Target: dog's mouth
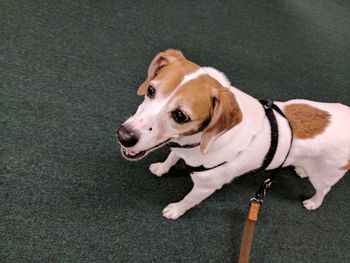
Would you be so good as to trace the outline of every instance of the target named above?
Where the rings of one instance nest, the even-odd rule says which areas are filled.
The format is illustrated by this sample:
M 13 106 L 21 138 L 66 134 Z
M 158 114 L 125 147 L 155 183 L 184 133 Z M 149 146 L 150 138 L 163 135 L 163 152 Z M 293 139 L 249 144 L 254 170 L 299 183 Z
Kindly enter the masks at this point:
M 162 146 L 170 140 L 171 139 L 168 139 L 164 141 L 163 142 L 156 145 L 146 150 L 141 151 L 137 152 L 128 149 L 123 147 L 121 149 L 122 154 L 126 159 L 133 160 L 139 160 L 146 156 L 148 153 Z
M 140 159 L 144 157 L 148 151 L 142 151 L 138 152 L 130 151 L 123 147 L 122 148 L 122 153 L 125 158 L 132 160 L 136 160 Z

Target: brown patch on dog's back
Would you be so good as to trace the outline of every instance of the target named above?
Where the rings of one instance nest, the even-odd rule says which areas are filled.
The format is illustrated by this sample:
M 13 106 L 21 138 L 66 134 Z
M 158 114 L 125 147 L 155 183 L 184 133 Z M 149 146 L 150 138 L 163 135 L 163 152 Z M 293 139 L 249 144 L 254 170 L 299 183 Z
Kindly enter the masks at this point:
M 317 108 L 307 104 L 301 103 L 292 104 L 288 105 L 284 108 L 284 112 L 292 127 L 293 131 L 295 137 L 301 139 L 310 139 L 324 132 L 328 126 L 330 122 L 330 114 L 326 111 Z
M 343 170 L 350 170 L 350 161 L 349 159 L 348 163 L 340 168 L 338 169 Z

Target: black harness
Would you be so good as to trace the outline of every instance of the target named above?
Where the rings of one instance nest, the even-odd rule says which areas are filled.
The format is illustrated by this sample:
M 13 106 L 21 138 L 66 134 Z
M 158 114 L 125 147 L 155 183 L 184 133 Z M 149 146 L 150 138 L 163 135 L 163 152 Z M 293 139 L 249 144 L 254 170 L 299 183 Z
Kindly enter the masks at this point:
M 271 130 L 271 140 L 270 147 L 266 155 L 260 168 L 256 169 L 255 172 L 259 172 L 265 170 L 271 163 L 276 153 L 278 145 L 278 141 L 279 133 L 278 126 L 276 118 L 274 111 L 278 112 L 283 118 L 288 119 L 286 117 L 280 108 L 270 100 L 260 100 L 270 124 Z M 290 152 L 292 144 L 293 136 L 293 132 L 291 135 L 291 141 L 289 149 L 287 154 L 283 162 L 265 181 L 261 188 L 262 189 L 269 187 L 278 170 L 282 167 L 286 160 Z M 187 168 L 189 169 L 191 173 L 196 172 L 201 172 L 210 170 L 221 166 L 227 163 L 226 161 L 212 167 L 204 167 L 203 165 L 199 166 L 191 166 L 186 164 Z M 169 142 L 167 145 L 171 148 L 188 148 L 186 149 L 198 147 L 200 143 L 181 145 L 177 143 L 173 142 Z M 260 198 L 264 191 L 259 189 L 259 190 L 256 196 Z M 292 133 L 292 129 L 289 122 L 288 123 Z
M 269 150 L 267 154 L 264 159 L 262 166 L 255 171 L 258 172 L 263 171 L 269 166 L 273 159 L 277 150 L 279 133 L 278 128 L 276 117 L 274 111 L 278 112 L 279 114 L 287 120 L 291 133 L 291 139 L 289 148 L 284 160 L 280 165 L 280 166 L 273 170 L 273 172 L 269 174 L 265 181 L 262 183 L 255 196 L 255 200 L 257 200 L 262 203 L 262 201 L 266 194 L 266 192 L 271 185 L 273 180 L 276 176 L 286 161 L 290 153 L 293 141 L 293 130 L 290 123 L 287 118 L 279 107 L 270 100 L 260 100 L 260 102 L 263 106 L 265 110 L 265 113 L 269 121 L 271 128 L 271 142 Z
M 214 169 L 227 163 L 226 161 L 212 167 L 205 167 L 204 165 L 196 166 L 191 166 L 187 164 L 185 164 L 187 169 L 192 173 L 195 172 L 200 172 L 207 171 L 213 169 Z M 188 149 L 197 147 L 201 144 L 200 143 L 196 143 L 192 144 L 181 145 L 175 142 L 170 142 L 166 144 L 171 148 L 184 148 Z
M 181 145 L 175 142 L 170 142 L 166 144 L 168 145 L 166 146 L 169 146 L 171 148 L 194 148 L 200 145 L 199 141 L 198 143 L 191 144 Z
M 277 149 L 278 143 L 278 127 L 274 111 L 278 112 L 280 115 L 286 119 L 289 125 L 291 132 L 291 140 L 289 149 L 284 160 L 280 166 L 272 171 L 261 185 L 255 195 L 255 197 L 250 199 L 247 219 L 244 227 L 239 259 L 238 263 L 244 263 L 249 262 L 249 258 L 253 239 L 255 226 L 258 219 L 259 210 L 263 203 L 263 200 L 266 195 L 267 191 L 271 186 L 273 180 L 276 176 L 288 157 L 292 146 L 293 140 L 293 131 L 291 126 L 288 120 L 281 110 L 271 101 L 266 100 L 262 100 L 260 101 L 263 106 L 265 110 L 266 115 L 270 123 L 271 129 L 271 142 L 269 151 L 265 157 L 262 166 L 256 171 L 260 171 L 265 169 L 269 166 L 273 159 Z
M 284 160 L 280 166 L 278 168 L 282 167 L 284 164 L 289 155 L 291 148 L 293 140 L 293 131 L 289 121 L 280 108 L 270 100 L 260 100 L 260 102 L 263 106 L 265 110 L 266 115 L 269 121 L 271 128 L 271 141 L 270 148 L 264 160 L 262 166 L 257 170 L 265 170 L 269 165 L 272 161 L 276 152 L 278 145 L 278 140 L 279 134 L 277 122 L 274 112 L 275 111 L 281 115 L 282 117 L 286 119 L 290 129 L 291 133 L 291 139 L 289 148 Z

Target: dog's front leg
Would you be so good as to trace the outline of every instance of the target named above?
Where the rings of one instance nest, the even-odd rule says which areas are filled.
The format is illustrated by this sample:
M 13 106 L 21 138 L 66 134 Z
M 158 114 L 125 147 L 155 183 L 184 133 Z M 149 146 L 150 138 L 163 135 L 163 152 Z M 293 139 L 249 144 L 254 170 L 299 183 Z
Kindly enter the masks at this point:
M 166 160 L 163 162 L 154 163 L 149 166 L 149 170 L 154 174 L 160 177 L 161 176 L 169 171 L 172 166 L 176 164 L 179 160 L 180 158 L 176 153 L 172 151 L 168 156 Z
M 172 219 L 174 220 L 178 218 L 183 215 L 186 211 L 202 202 L 202 201 L 208 197 L 218 189 L 220 189 L 224 183 L 223 178 L 213 176 L 212 171 L 207 172 L 193 173 L 191 176 L 194 184 L 192 189 L 184 198 L 184 199 L 178 202 L 170 204 L 164 208 L 163 212 L 163 216 L 168 219 Z
M 183 215 L 186 211 L 202 202 L 202 201 L 208 197 L 217 190 L 215 189 L 217 188 L 206 188 L 199 185 L 194 184 L 194 185 L 191 191 L 186 195 L 184 199 L 176 203 L 172 203 L 165 207 L 163 211 L 163 216 L 167 218 L 168 219 L 172 219 L 174 220 L 178 218 Z

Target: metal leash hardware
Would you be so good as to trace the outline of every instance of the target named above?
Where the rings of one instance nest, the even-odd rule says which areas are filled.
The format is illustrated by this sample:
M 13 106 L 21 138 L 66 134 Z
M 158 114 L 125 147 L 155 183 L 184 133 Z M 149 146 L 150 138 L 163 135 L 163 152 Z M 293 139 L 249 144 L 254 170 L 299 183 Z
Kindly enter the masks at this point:
M 269 177 L 262 183 L 256 194 L 254 199 L 255 199 L 263 203 L 263 200 L 266 195 L 267 191 L 271 186 L 272 182 L 272 178 L 270 177 Z
M 254 235 L 255 228 L 260 208 L 263 204 L 264 197 L 266 196 L 267 191 L 271 186 L 272 182 L 272 178 L 267 178 L 261 185 L 254 198 L 250 199 L 247 219 L 244 227 L 242 241 L 240 250 L 239 263 L 248 263 L 249 261 L 251 248 Z

